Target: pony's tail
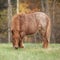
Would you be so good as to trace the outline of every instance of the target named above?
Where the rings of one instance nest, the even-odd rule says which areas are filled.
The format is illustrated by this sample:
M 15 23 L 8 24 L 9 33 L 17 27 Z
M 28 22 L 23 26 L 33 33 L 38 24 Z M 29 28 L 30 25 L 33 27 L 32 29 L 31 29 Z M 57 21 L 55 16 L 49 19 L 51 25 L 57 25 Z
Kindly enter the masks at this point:
M 48 42 L 50 42 L 51 34 L 51 19 L 47 16 L 48 23 L 47 26 L 46 34 Z

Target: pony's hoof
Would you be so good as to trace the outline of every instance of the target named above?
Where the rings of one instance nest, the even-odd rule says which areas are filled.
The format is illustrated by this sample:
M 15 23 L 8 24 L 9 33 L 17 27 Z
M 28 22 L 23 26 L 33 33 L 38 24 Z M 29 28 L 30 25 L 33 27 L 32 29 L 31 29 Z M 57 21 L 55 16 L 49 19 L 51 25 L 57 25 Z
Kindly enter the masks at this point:
M 15 47 L 15 49 L 18 49 L 18 47 Z
M 43 48 L 48 48 L 48 46 L 43 46 Z
M 24 48 L 24 46 L 20 46 L 20 48 Z

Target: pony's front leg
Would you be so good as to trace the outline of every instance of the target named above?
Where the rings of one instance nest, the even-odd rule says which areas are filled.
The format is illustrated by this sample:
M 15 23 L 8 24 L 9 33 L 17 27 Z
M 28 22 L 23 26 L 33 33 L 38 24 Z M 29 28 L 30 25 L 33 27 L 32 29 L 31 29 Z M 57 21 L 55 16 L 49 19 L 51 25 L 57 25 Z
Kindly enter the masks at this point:
M 23 40 L 21 39 L 19 42 L 19 46 L 20 48 L 24 48 Z
M 24 31 L 23 33 L 22 31 L 20 34 L 19 46 L 20 48 L 24 48 L 23 39 L 25 35 Z

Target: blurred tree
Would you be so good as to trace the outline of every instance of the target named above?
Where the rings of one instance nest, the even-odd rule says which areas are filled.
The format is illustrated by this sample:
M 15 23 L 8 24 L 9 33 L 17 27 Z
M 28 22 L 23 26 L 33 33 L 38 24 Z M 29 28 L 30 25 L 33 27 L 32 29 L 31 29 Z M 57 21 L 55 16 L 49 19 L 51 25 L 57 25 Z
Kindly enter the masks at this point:
M 0 0 L 0 10 L 3 9 L 7 8 L 8 4 L 7 5 L 7 0 Z
M 10 44 L 11 37 L 11 33 L 10 28 L 12 17 L 12 9 L 11 0 L 8 0 L 8 41 Z
M 17 0 L 17 13 L 19 13 L 19 2 L 20 4 L 19 0 Z
M 44 5 L 44 1 L 46 0 L 41 0 L 41 2 L 42 12 L 46 11 L 45 10 Z

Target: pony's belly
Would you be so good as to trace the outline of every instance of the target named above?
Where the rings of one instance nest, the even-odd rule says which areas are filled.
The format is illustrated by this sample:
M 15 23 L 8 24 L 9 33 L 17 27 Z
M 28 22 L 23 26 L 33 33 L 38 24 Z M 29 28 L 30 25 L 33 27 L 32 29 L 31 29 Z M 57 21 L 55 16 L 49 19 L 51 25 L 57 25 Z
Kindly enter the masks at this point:
M 27 35 L 36 33 L 38 29 L 36 28 L 38 27 L 34 27 L 32 28 L 28 28 L 28 30 L 26 32 Z
M 30 31 L 26 32 L 26 35 L 30 35 L 36 33 L 38 31 Z

